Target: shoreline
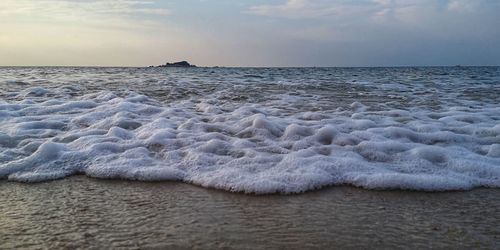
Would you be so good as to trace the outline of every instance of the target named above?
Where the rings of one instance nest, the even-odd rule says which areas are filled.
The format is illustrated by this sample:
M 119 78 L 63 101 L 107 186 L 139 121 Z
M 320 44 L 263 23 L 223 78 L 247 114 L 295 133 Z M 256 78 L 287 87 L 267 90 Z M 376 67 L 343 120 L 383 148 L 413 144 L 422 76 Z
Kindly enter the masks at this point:
M 299 192 L 289 192 L 291 193 L 283 192 L 261 193 L 238 191 L 232 191 L 214 187 L 201 185 L 181 180 L 132 180 L 117 178 L 101 178 L 88 176 L 84 174 L 77 174 L 73 175 L 67 176 L 58 179 L 39 181 L 35 182 L 13 181 L 6 179 L 0 179 L 0 185 L 2 182 L 9 183 L 17 183 L 28 186 L 61 181 L 66 179 L 77 178 L 86 178 L 91 180 L 107 182 L 123 182 L 138 183 L 162 185 L 177 184 L 189 185 L 195 187 L 212 191 L 219 191 L 225 193 L 259 197 L 260 196 L 290 196 L 305 195 L 311 193 L 321 192 L 325 190 L 339 188 L 346 188 L 359 189 L 367 191 L 380 192 L 391 192 L 414 193 L 430 194 L 463 193 L 478 190 L 500 189 L 493 187 L 474 187 L 470 189 L 444 190 L 420 190 L 396 188 L 378 188 L 372 189 L 354 185 L 352 184 L 327 185 Z
M 1 212 L 0 234 L 4 240 L 0 244 L 0 248 L 72 247 L 97 248 L 119 247 L 136 248 L 222 248 L 233 249 L 322 248 L 329 247 L 356 248 L 370 246 L 374 248 L 495 248 L 500 243 L 500 230 L 496 224 L 500 219 L 500 212 L 496 208 L 500 207 L 500 190 L 481 188 L 468 191 L 439 192 L 435 193 L 396 190 L 388 191 L 368 190 L 347 186 L 335 186 L 293 195 L 270 194 L 266 195 L 251 195 L 204 188 L 190 184 L 175 182 L 146 182 L 93 179 L 81 175 L 54 181 L 30 184 L 0 181 Z

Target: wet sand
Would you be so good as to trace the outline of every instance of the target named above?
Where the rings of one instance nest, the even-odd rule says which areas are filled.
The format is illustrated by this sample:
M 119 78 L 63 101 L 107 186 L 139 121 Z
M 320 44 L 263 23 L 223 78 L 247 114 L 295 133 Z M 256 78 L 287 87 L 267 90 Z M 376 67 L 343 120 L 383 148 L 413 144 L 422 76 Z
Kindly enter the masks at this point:
M 78 176 L 52 182 L 28 184 L 0 181 L 0 248 L 23 248 L 27 249 L 54 248 L 179 248 L 277 249 L 374 248 L 418 248 L 491 249 L 500 248 L 500 189 L 477 189 L 472 191 L 436 193 L 393 191 L 373 191 L 350 187 L 333 187 L 297 195 L 276 195 L 254 196 L 207 189 L 187 184 L 171 182 L 151 183 L 92 179 L 82 176 Z

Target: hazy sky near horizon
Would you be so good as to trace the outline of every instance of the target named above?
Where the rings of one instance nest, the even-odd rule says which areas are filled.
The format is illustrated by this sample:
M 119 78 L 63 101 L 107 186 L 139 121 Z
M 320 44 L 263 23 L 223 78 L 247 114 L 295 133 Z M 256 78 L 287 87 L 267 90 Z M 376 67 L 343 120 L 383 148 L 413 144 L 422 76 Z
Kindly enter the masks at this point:
M 365 66 L 438 65 L 500 65 L 500 0 L 360 0 L 356 1 L 332 0 L 172 0 L 0 0 L 0 65 L 130 66 L 142 66 L 162 64 L 168 61 L 187 60 L 198 65 L 249 66 Z

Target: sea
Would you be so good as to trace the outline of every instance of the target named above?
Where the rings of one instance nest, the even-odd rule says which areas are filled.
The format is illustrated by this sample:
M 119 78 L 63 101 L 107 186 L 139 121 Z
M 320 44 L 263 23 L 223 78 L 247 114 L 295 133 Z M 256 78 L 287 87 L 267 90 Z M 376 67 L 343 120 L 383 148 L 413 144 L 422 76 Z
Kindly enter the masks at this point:
M 500 67 L 391 67 L 369 68 L 195 68 L 21 67 L 0 67 L 0 179 L 16 182 L 46 182 L 78 175 L 101 179 L 114 179 L 149 182 L 154 181 L 169 181 L 189 183 L 199 187 L 254 194 L 295 194 L 330 186 L 349 186 L 381 190 L 450 191 L 500 187 Z

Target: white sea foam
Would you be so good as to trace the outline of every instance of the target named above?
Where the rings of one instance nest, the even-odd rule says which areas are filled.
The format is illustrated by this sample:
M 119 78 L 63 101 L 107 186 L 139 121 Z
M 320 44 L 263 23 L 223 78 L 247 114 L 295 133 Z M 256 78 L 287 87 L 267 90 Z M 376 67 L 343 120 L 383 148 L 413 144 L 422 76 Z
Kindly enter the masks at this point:
M 16 100 L 0 102 L 0 177 L 15 181 L 34 182 L 51 180 L 77 174 L 84 174 L 92 177 L 150 181 L 177 180 L 212 188 L 253 193 L 296 193 L 331 185 L 348 184 L 371 189 L 404 189 L 433 191 L 470 189 L 476 187 L 500 187 L 500 107 L 496 105 L 473 107 L 449 107 L 442 111 L 419 108 L 404 110 L 395 109 L 374 111 L 360 102 L 351 103 L 350 110 L 324 111 L 296 110 L 288 115 L 280 115 L 283 110 L 274 108 L 278 106 L 286 107 L 293 96 L 280 95 L 269 105 L 254 103 L 235 105 L 224 105 L 216 99 L 206 98 L 200 101 L 193 98 L 164 104 L 144 95 L 130 93 L 125 97 L 119 97 L 114 92 L 103 91 L 73 98 L 51 100 L 50 96 L 62 92 L 66 93 L 67 88 L 51 89 L 38 87 L 25 89 L 17 94 Z

